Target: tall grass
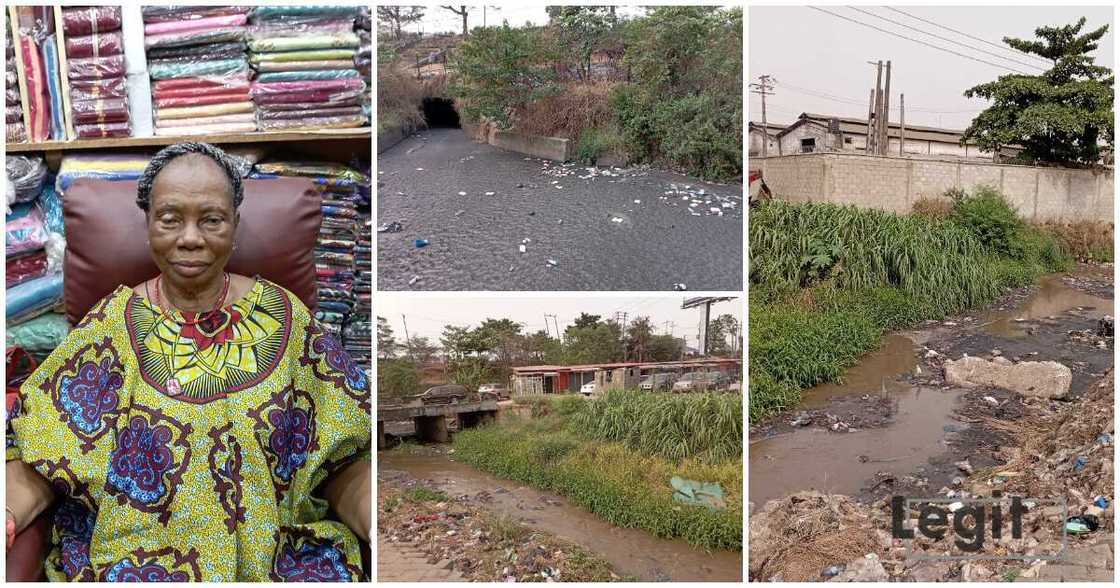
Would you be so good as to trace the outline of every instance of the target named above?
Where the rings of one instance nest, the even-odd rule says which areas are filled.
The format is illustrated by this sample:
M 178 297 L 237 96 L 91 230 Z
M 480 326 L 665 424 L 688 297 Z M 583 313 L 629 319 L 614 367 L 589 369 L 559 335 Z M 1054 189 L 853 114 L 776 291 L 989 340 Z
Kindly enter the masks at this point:
M 719 462 L 739 458 L 742 454 L 742 396 L 737 394 L 683 394 L 645 393 L 633 390 L 611 390 L 599 399 L 585 403 L 582 409 L 571 416 L 570 429 L 588 438 L 619 442 L 636 451 L 677 461 L 692 457 L 711 462 Z
M 1030 284 L 1043 273 L 1064 270 L 1069 262 L 1056 239 L 1020 221 L 999 194 L 986 191 L 973 196 L 957 195 L 952 213 L 945 217 L 909 216 L 826 203 L 794 204 L 770 200 L 752 212 L 750 222 L 750 384 L 749 415 L 752 422 L 798 403 L 801 389 L 842 378 L 843 372 L 866 352 L 878 346 L 881 334 L 925 319 L 936 318 L 988 303 L 1008 288 Z

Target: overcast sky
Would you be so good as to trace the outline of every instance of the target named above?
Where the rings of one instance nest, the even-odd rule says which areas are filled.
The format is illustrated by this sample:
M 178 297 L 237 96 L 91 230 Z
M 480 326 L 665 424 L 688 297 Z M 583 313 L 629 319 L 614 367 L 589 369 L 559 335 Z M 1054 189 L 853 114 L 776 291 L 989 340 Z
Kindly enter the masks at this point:
M 696 347 L 698 328 L 703 316 L 703 308 L 684 310 L 680 308 L 685 297 L 656 295 L 633 297 L 606 296 L 589 293 L 578 297 L 570 296 L 477 297 L 458 295 L 425 296 L 417 293 L 409 293 L 404 295 L 378 294 L 378 315 L 387 319 L 398 340 L 403 340 L 405 331 L 401 314 L 406 316 L 409 336 L 425 336 L 437 343 L 445 325 L 474 327 L 487 318 L 508 318 L 523 324 L 529 333 L 544 329 L 544 313 L 557 315 L 556 319 L 562 332 L 582 312 L 601 315 L 605 319 L 612 318 L 616 312 L 628 312 L 628 320 L 638 316 L 648 316 L 657 334 L 664 334 L 667 320 L 675 323 L 672 328 L 673 334 L 685 337 L 688 345 Z M 713 318 L 722 314 L 731 314 L 742 322 L 742 297 L 735 300 L 713 304 L 711 313 Z M 550 332 L 555 333 L 550 320 Z
M 875 86 L 875 68 L 866 61 L 892 60 L 891 122 L 898 120 L 898 93 L 906 94 L 906 123 L 964 130 L 974 115 L 986 106 L 985 100 L 963 98 L 964 90 L 1012 72 L 1011 67 L 1034 75 L 1043 71 L 1025 64 L 1046 65 L 1035 57 L 1011 51 L 1000 41 L 1004 36 L 1032 39 L 1036 27 L 1072 24 L 1081 16 L 1088 18 L 1083 33 L 1104 24 L 1111 25 L 1095 54 L 1098 65 L 1113 67 L 1113 11 L 1112 7 L 1043 6 L 952 7 L 899 6 L 895 8 L 930 22 L 923 22 L 885 7 L 826 5 L 818 8 L 900 34 L 902 39 L 808 7 L 749 7 L 748 12 L 749 75 L 753 83 L 761 73 L 777 78 L 775 94 L 767 98 L 768 122 L 789 123 L 802 111 L 867 118 L 869 92 Z M 998 65 L 984 64 L 915 43 L 916 39 Z M 749 103 L 750 121 L 760 121 L 760 96 L 751 93 Z M 918 31 L 858 11 L 864 11 L 910 26 Z M 970 35 L 975 39 L 935 26 L 931 22 Z M 924 31 L 950 40 L 940 39 L 920 32 Z M 996 48 L 977 39 L 1002 46 Z
M 468 26 L 472 28 L 486 24 L 492 26 L 501 24 L 503 20 L 516 27 L 524 26 L 527 21 L 535 25 L 543 25 L 549 21 L 544 5 L 468 5 Z M 410 32 L 416 32 L 418 27 L 425 34 L 441 32 L 462 32 L 462 17 L 436 5 L 425 5 L 425 15 L 420 21 L 407 27 Z M 617 15 L 628 17 L 644 13 L 644 9 L 632 6 L 618 8 Z M 458 9 L 461 5 L 448 3 Z

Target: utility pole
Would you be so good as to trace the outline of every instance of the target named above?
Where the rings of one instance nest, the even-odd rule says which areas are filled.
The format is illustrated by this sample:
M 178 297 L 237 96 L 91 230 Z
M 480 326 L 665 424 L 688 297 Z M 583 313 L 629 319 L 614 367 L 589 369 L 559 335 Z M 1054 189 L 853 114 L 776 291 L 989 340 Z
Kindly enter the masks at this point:
M 904 94 L 900 94 L 900 139 L 899 156 L 904 157 L 905 129 L 906 131 L 905 123 Z
M 402 321 L 404 328 L 406 336 L 406 342 L 410 359 L 415 362 L 413 351 L 410 338 L 408 331 L 406 317 L 402 312 Z
M 891 61 L 888 60 L 886 66 L 885 84 L 883 97 L 882 120 L 881 134 L 882 140 L 880 146 L 880 154 L 884 156 L 888 154 L 889 148 L 889 99 L 891 88 Z
M 867 132 L 865 142 L 865 154 L 871 154 L 873 126 L 874 105 L 875 99 L 875 90 L 871 89 L 869 92 L 869 105 L 867 121 Z
M 766 101 L 766 96 L 774 94 L 770 91 L 773 87 L 772 84 L 774 80 L 768 75 L 759 75 L 759 83 L 753 83 L 749 84 L 752 93 L 760 95 L 761 99 L 761 109 L 763 133 L 764 138 L 763 145 L 763 157 L 768 157 L 769 132 L 767 124 Z
M 882 106 L 882 81 L 883 65 L 881 60 L 876 62 L 877 70 L 877 75 L 875 91 L 875 125 L 873 135 L 873 152 L 878 155 L 880 148 L 879 143 Z
M 711 299 L 705 304 L 704 327 L 704 338 L 702 348 L 702 356 L 707 357 L 708 355 L 708 338 L 707 333 L 710 323 L 710 310 L 712 303 Z
M 546 330 L 546 337 L 552 338 L 551 337 L 548 321 L 548 314 L 544 312 L 544 319 Z

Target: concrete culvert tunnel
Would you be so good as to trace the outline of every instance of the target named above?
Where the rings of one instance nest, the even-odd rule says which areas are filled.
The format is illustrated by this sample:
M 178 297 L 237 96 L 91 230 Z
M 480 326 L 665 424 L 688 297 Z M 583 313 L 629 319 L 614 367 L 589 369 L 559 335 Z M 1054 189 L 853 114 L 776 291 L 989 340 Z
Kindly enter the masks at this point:
M 460 119 L 458 113 L 455 109 L 453 100 L 449 98 L 435 97 L 423 98 L 422 104 L 422 108 L 425 120 L 429 128 L 460 128 Z

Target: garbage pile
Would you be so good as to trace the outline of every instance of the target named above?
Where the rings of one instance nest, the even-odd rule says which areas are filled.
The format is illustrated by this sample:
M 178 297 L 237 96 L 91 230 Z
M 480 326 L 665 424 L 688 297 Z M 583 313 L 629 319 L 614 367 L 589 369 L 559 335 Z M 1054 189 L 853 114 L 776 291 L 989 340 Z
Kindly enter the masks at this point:
M 379 490 L 380 506 L 378 520 L 380 534 L 385 541 L 407 543 L 428 554 L 430 563 L 449 566 L 471 581 L 501 582 L 554 581 L 575 582 L 619 580 L 606 563 L 587 553 L 579 547 L 542 532 L 528 528 L 513 520 L 494 516 L 472 504 L 486 497 L 463 496 L 442 501 L 408 499 L 411 493 L 383 485 Z M 411 478 L 404 483 L 414 488 L 423 488 Z
M 691 216 L 723 216 L 727 213 L 737 210 L 741 202 L 741 197 L 726 196 L 712 193 L 703 188 L 695 187 L 691 185 L 679 185 L 671 182 L 668 187 L 659 198 L 668 205 L 675 206 L 686 203 Z
M 953 513 L 971 498 L 990 497 L 998 489 L 1006 500 L 1013 496 L 1022 497 L 1029 512 L 1023 517 L 1023 535 L 1017 539 L 1010 534 L 1011 517 L 1003 519 L 1004 534 L 995 545 L 985 546 L 985 554 L 1050 556 L 1060 553 L 1063 531 L 1068 545 L 1062 559 L 1082 558 L 1088 553 L 1106 552 L 1113 539 L 1115 502 L 1113 479 L 1114 442 L 1113 373 L 1109 372 L 1074 402 L 1031 399 L 1026 414 L 1014 420 L 980 419 L 990 430 L 1008 435 L 1011 441 L 1003 444 L 1000 453 L 1002 465 L 974 470 L 967 460 L 956 465 L 970 477 L 938 492 Z M 947 543 L 921 537 L 907 542 L 891 537 L 891 505 L 888 497 L 866 506 L 847 496 L 804 492 L 771 501 L 750 517 L 750 579 L 758 581 L 938 581 L 953 580 L 976 581 L 1039 577 L 1046 565 L 1062 565 L 1062 561 L 1004 559 L 979 562 L 906 559 L 911 549 L 921 556 L 948 555 Z

